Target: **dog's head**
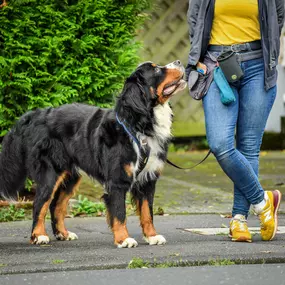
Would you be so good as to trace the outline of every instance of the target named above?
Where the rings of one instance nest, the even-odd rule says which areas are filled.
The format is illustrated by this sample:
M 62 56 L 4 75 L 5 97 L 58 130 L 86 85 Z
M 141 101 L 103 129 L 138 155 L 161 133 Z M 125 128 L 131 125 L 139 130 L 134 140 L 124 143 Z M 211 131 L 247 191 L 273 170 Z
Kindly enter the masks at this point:
M 137 70 L 136 70 L 133 75 L 139 76 L 139 80 L 141 80 L 145 89 L 152 95 L 154 105 L 163 104 L 167 102 L 170 98 L 172 96 L 186 87 L 186 83 L 183 79 L 185 70 L 183 66 L 179 60 L 175 61 L 164 66 L 160 66 L 155 64 L 156 63 L 148 62 L 144 63 L 138 66 Z
M 177 60 L 164 66 L 157 65 L 151 62 L 147 62 L 140 64 L 132 75 L 126 80 L 123 91 L 119 96 L 116 107 L 116 111 L 120 118 L 125 119 L 130 125 L 135 126 L 138 131 L 143 131 L 146 133 L 149 128 L 150 130 L 153 123 L 153 111 L 157 106 L 165 104 L 172 96 L 186 87 L 186 81 L 183 79 L 185 70 L 183 66 L 179 60 Z

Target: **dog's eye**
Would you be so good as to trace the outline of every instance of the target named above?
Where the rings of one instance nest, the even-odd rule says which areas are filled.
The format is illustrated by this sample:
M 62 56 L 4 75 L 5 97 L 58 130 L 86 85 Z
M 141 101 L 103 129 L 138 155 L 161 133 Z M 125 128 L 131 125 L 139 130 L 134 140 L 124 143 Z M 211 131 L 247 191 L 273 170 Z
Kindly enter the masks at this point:
M 158 67 L 156 67 L 154 71 L 156 72 L 154 73 L 160 73 L 161 71 L 162 70 Z

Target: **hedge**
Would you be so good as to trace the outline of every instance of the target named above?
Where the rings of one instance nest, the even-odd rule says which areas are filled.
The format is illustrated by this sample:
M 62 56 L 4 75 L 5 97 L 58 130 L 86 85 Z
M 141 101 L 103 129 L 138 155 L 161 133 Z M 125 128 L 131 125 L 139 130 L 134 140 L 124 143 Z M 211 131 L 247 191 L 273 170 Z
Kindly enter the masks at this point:
M 139 44 L 135 39 L 137 29 L 143 22 L 146 16 L 144 12 L 149 6 L 149 0 L 127 0 L 123 1 L 109 0 L 14 0 L 10 0 L 7 7 L 0 8 L 0 136 L 4 136 L 16 119 L 28 110 L 74 102 L 83 102 L 109 108 L 112 103 L 114 97 L 122 87 L 123 81 L 131 72 L 138 63 L 138 55 Z

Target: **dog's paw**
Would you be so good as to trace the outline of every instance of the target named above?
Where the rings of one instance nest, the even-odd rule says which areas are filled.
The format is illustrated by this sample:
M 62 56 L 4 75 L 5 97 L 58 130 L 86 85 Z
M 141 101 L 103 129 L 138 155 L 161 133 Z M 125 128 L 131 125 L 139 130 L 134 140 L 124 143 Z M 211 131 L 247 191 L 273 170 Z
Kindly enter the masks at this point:
M 45 235 L 38 235 L 40 236 L 36 236 L 31 239 L 31 243 L 33 244 L 37 244 L 39 245 L 44 244 L 48 244 L 50 241 L 49 237 Z
M 155 235 L 157 236 L 143 237 L 143 239 L 150 245 L 164 245 L 166 243 L 166 239 L 161 235 Z
M 63 233 L 57 233 L 55 236 L 57 240 L 61 240 L 62 241 L 66 240 L 70 241 L 71 240 L 77 240 L 78 238 L 78 237 L 75 233 L 68 231 L 68 234 L 66 235 L 61 234 Z
M 68 240 L 77 240 L 78 238 L 77 234 L 74 233 L 69 231 L 68 234 Z
M 131 238 L 126 238 L 122 243 L 117 245 L 118 248 L 128 248 L 137 247 L 138 245 L 137 241 L 135 239 Z

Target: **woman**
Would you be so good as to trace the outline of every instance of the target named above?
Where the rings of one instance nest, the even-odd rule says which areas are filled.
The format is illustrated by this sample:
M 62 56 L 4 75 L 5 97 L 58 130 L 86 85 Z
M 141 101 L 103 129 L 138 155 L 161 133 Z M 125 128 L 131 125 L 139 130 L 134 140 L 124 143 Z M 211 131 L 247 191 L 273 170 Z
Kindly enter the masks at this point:
M 226 105 L 221 102 L 219 89 L 214 80 L 211 84 L 203 101 L 205 117 L 207 138 L 211 149 L 220 165 L 226 174 L 234 182 L 234 200 L 232 214 L 233 218 L 230 223 L 230 235 L 233 241 L 244 241 L 251 242 L 251 235 L 247 226 L 247 221 L 250 205 L 253 205 L 253 210 L 259 215 L 261 224 L 261 235 L 263 240 L 272 240 L 276 234 L 277 226 L 277 212 L 281 199 L 281 194 L 278 190 L 272 191 L 264 191 L 258 179 L 259 155 L 262 138 L 267 120 L 276 96 L 276 85 L 277 73 L 276 68 L 280 46 L 279 40 L 284 21 L 284 0 L 189 0 L 188 21 L 190 29 L 190 39 L 191 45 L 186 72 L 187 76 L 195 69 L 198 62 L 202 62 L 207 52 L 217 56 L 227 51 L 233 51 L 237 53 L 239 62 L 243 75 L 240 79 L 231 84 L 236 101 Z

